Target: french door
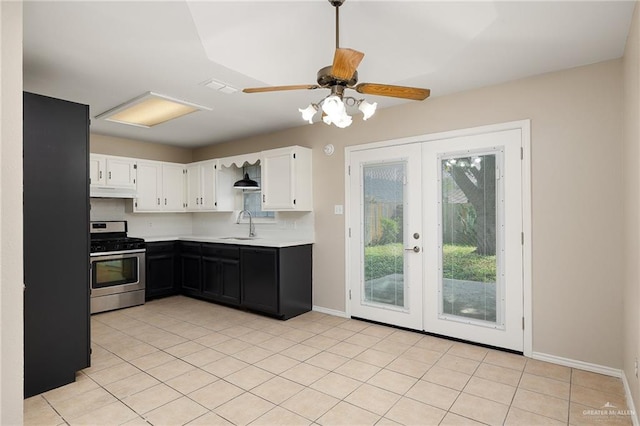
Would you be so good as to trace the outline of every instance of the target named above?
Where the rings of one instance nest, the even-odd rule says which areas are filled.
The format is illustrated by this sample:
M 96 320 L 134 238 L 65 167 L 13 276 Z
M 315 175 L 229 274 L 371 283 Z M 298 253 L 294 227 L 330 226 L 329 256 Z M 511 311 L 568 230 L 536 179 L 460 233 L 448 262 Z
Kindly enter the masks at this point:
M 349 277 L 351 292 L 351 316 L 363 318 L 519 351 L 523 351 L 523 330 L 522 194 L 521 129 L 515 129 L 483 134 L 354 151 L 350 155 L 350 253 Z
M 421 145 L 417 145 L 395 146 L 355 152 L 351 155 L 350 180 L 352 199 L 350 206 L 350 223 L 355 224 L 351 228 L 350 246 L 351 262 L 349 266 L 351 286 L 352 316 L 387 323 L 422 331 L 423 312 L 422 307 L 422 273 L 421 198 L 420 193 L 421 179 Z

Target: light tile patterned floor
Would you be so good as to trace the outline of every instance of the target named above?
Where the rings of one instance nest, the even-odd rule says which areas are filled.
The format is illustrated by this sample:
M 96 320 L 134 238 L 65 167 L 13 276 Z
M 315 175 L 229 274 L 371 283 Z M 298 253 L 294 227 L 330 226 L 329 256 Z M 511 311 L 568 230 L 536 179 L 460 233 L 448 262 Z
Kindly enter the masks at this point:
M 619 379 L 533 360 L 524 357 L 383 326 L 312 312 L 285 322 L 180 296 L 150 302 L 142 306 L 92 316 L 93 366 L 78 373 L 77 382 L 25 400 L 25 425 L 89 424 L 94 425 L 183 425 L 310 425 L 439 425 L 632 424 L 629 415 L 607 413 L 627 409 L 622 383 Z

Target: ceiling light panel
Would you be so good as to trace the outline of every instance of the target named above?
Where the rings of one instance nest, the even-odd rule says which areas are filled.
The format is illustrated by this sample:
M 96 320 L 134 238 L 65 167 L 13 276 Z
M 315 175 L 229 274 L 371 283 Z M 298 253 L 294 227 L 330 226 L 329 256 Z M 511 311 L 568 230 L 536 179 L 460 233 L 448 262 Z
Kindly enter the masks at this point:
M 212 110 L 210 108 L 180 100 L 152 92 L 148 92 L 144 94 L 99 115 L 95 118 L 119 123 L 148 128 L 183 116 L 201 110 Z

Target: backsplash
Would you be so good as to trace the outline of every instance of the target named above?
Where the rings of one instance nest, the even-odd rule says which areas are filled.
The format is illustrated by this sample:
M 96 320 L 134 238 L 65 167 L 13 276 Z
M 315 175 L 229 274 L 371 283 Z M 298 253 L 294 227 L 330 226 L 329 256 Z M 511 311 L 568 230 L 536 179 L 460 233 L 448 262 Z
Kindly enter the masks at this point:
M 91 221 L 112 220 L 126 220 L 128 224 L 128 235 L 138 237 L 153 237 L 190 235 L 207 236 L 241 236 L 248 232 L 248 223 L 235 224 L 238 212 L 178 213 L 132 213 L 131 199 L 91 198 Z M 312 212 L 277 212 L 275 222 L 265 223 L 260 220 L 255 221 L 256 236 L 264 238 L 273 237 L 288 239 L 314 239 L 314 217 Z
M 132 200 L 128 199 L 104 198 L 90 198 L 91 210 L 90 221 L 115 220 L 126 220 L 128 223 L 128 236 L 143 237 L 173 236 L 180 235 L 190 235 L 192 231 L 192 221 L 189 214 L 179 213 L 132 213 Z

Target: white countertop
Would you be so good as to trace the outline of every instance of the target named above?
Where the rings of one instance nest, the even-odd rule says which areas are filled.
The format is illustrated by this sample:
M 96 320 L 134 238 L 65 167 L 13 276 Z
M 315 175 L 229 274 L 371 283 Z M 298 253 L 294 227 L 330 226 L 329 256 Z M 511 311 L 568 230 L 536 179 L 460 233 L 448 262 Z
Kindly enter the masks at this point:
M 310 239 L 288 239 L 269 237 L 263 237 L 257 236 L 250 239 L 245 236 L 209 236 L 187 235 L 180 235 L 177 236 L 142 237 L 147 242 L 176 241 L 186 241 L 212 243 L 254 246 L 269 247 L 274 247 L 278 248 L 312 244 L 314 241 Z

